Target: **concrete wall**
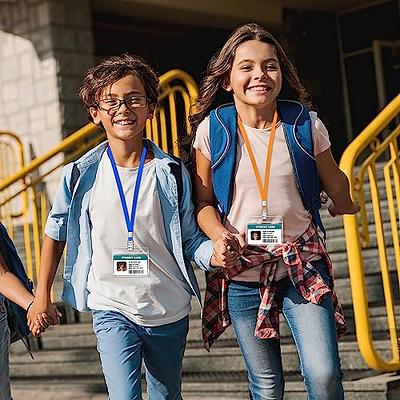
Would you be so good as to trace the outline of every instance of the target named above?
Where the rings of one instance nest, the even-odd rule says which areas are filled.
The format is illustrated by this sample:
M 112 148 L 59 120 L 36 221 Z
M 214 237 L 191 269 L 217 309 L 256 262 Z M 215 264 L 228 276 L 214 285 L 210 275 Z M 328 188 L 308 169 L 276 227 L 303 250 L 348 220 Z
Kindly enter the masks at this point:
M 65 136 L 86 123 L 85 114 L 77 96 L 77 90 L 83 74 L 93 61 L 93 40 L 91 30 L 91 15 L 89 0 L 17 0 L 0 2 L 0 130 L 12 130 L 22 137 L 27 153 L 37 156 L 52 148 Z

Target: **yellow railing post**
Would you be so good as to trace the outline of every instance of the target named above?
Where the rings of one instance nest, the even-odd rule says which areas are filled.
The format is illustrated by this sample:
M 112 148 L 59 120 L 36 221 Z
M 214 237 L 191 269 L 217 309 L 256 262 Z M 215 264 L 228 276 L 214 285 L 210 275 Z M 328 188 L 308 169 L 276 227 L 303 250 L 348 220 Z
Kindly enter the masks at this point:
M 400 361 L 398 337 L 395 314 L 393 293 L 387 254 L 387 247 L 378 186 L 376 168 L 376 161 L 383 155 L 389 153 L 390 157 L 383 169 L 390 219 L 391 235 L 395 256 L 397 274 L 400 278 L 399 221 L 400 194 L 399 173 L 399 155 L 397 143 L 400 133 L 400 125 L 396 127 L 382 139 L 378 137 L 400 113 L 400 95 L 398 95 L 361 133 L 348 147 L 343 154 L 340 164 L 341 169 L 345 172 L 349 179 L 352 195 L 364 209 L 360 217 L 356 215 L 344 215 L 344 226 L 355 321 L 358 345 L 367 364 L 372 368 L 379 371 L 400 371 Z M 379 258 L 388 323 L 392 353 L 392 360 L 384 360 L 375 350 L 369 317 L 368 300 L 365 282 L 362 248 L 370 245 L 369 227 L 366 212 L 365 197 L 363 191 L 363 180 L 367 170 L 370 183 L 371 195 Z M 359 167 L 356 175 L 355 165 L 359 156 L 369 145 L 372 149 L 371 153 Z M 362 232 L 359 231 L 359 217 L 361 221 Z M 391 167 L 394 178 L 392 183 L 390 172 Z M 395 195 L 393 195 L 392 184 L 395 188 Z

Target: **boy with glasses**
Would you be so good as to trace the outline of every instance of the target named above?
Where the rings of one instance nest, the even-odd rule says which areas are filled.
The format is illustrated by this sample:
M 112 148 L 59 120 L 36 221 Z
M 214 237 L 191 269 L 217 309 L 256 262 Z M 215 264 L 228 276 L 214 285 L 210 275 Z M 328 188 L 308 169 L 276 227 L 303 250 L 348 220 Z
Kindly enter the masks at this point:
M 45 312 L 53 319 L 49 294 L 58 263 L 66 243 L 67 246 L 63 298 L 79 311 L 92 311 L 94 329 L 110 400 L 141 399 L 141 366 L 143 357 L 145 364 L 149 399 L 181 399 L 181 367 L 188 329 L 191 295 L 195 296 L 200 303 L 200 292 L 190 261 L 194 260 L 204 271 L 216 266 L 229 267 L 231 261 L 224 237 L 214 244 L 217 248 L 226 249 L 225 256 L 218 260 L 213 255 L 213 245 L 199 230 L 194 218 L 189 174 L 180 162 L 162 151 L 153 143 L 143 137 L 146 121 L 153 117 L 158 97 L 158 79 L 150 67 L 139 57 L 125 55 L 106 59 L 89 70 L 80 89 L 80 96 L 88 111 L 91 121 L 104 129 L 108 140 L 87 153 L 77 161 L 66 166 L 46 225 L 37 297 L 29 312 L 29 320 L 33 321 L 38 313 Z

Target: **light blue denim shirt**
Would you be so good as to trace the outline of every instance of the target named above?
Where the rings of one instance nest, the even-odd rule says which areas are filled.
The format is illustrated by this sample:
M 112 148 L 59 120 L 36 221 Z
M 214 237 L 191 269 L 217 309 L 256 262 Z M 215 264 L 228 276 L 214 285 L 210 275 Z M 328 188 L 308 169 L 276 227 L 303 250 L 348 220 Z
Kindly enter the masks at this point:
M 91 222 L 89 216 L 89 203 L 100 159 L 108 146 L 108 142 L 103 142 L 76 161 L 65 166 L 59 187 L 55 196 L 45 229 L 45 234 L 57 241 L 66 241 L 66 251 L 64 273 L 64 286 L 62 298 L 79 311 L 89 311 L 87 304 L 87 280 L 92 258 Z M 166 246 L 174 256 L 183 275 L 200 303 L 200 290 L 190 261 L 195 261 L 198 266 L 205 270 L 211 270 L 210 261 L 212 250 L 212 242 L 205 237 L 198 228 L 194 216 L 194 209 L 191 196 L 191 183 L 189 173 L 183 165 L 182 170 L 183 187 L 181 205 L 179 210 L 177 186 L 175 178 L 171 172 L 169 164 L 178 162 L 165 153 L 149 140 L 144 139 L 146 146 L 153 151 L 156 164 L 157 187 L 159 194 L 163 219 L 167 240 Z M 74 164 L 79 169 L 79 177 L 71 194 L 70 188 L 71 176 Z

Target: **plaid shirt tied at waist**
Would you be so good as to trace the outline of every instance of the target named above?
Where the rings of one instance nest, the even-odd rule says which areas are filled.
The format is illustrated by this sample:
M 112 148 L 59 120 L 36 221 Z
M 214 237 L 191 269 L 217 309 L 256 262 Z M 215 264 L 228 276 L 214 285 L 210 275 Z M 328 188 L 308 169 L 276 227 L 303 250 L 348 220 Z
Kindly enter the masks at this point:
M 278 261 L 282 259 L 287 269 L 288 277 L 300 295 L 306 300 L 318 305 L 327 294 L 331 293 L 333 304 L 338 338 L 342 337 L 346 330 L 342 307 L 339 302 L 334 288 L 330 288 L 324 281 L 317 270 L 307 261 L 302 257 L 302 251 L 320 255 L 327 267 L 333 286 L 334 282 L 332 263 L 323 242 L 312 223 L 311 223 L 307 230 L 293 243 L 283 243 L 268 251 L 264 247 L 256 246 L 247 246 L 244 253 L 236 265 L 229 269 L 219 269 L 206 273 L 206 289 L 202 325 L 204 346 L 208 351 L 214 342 L 226 329 L 231 323 L 227 305 L 227 292 L 229 280 L 236 275 L 251 268 L 261 265 L 260 280 L 261 285 L 260 290 L 261 299 L 255 331 L 255 336 L 262 339 L 279 338 L 279 309 L 275 300 L 276 282 L 275 277 Z

